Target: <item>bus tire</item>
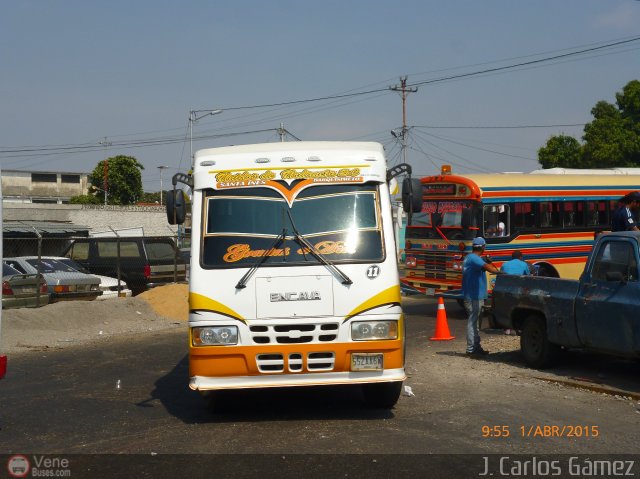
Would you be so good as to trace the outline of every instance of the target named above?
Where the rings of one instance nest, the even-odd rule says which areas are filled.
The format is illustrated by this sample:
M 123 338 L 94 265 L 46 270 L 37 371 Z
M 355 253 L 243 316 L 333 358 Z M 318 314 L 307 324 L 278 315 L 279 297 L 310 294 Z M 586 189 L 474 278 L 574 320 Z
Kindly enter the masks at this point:
M 546 329 L 546 322 L 544 318 L 538 315 L 531 315 L 525 319 L 522 328 L 520 341 L 521 345 L 521 352 L 527 365 L 534 368 L 541 369 L 547 368 L 553 364 L 560 347 L 549 342 Z
M 368 407 L 389 409 L 393 408 L 399 399 L 402 389 L 402 381 L 396 382 L 377 383 L 369 384 L 364 384 L 362 387 L 362 391 L 365 402 Z
M 556 278 L 560 277 L 557 271 L 550 265 L 544 263 L 534 266 L 537 270 L 537 276 Z

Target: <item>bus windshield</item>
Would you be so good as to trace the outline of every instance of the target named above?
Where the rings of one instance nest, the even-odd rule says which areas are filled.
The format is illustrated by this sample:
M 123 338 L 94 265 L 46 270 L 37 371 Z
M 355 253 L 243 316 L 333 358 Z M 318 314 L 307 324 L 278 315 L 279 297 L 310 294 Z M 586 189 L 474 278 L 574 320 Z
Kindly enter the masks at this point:
M 406 238 L 442 239 L 453 240 L 472 239 L 478 235 L 482 209 L 479 203 L 466 200 L 423 200 L 422 209 L 419 213 L 413 213 L 406 232 Z
M 206 190 L 204 197 L 205 225 L 203 232 L 202 262 L 204 267 L 248 267 L 264 254 L 268 256 L 263 264 L 276 265 L 318 264 L 318 260 L 295 238 L 295 230 L 315 247 L 316 251 L 330 261 L 341 263 L 349 262 L 380 261 L 384 258 L 377 186 L 373 185 L 321 185 L 307 188 L 301 192 L 290 207 L 285 199 L 275 191 L 268 188 Z

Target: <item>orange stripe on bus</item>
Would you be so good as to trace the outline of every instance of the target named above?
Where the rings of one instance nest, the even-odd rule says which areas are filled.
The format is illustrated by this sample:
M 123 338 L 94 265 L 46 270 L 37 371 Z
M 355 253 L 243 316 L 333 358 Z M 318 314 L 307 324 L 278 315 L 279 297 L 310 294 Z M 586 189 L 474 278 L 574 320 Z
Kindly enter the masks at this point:
M 483 191 L 483 197 L 487 198 L 508 197 L 536 197 L 538 200 L 540 197 L 553 196 L 585 197 L 594 196 L 605 196 L 622 197 L 628 192 L 633 190 L 577 190 L 538 190 L 532 189 L 530 190 L 517 190 L 487 191 Z M 547 201 L 554 201 L 552 198 Z

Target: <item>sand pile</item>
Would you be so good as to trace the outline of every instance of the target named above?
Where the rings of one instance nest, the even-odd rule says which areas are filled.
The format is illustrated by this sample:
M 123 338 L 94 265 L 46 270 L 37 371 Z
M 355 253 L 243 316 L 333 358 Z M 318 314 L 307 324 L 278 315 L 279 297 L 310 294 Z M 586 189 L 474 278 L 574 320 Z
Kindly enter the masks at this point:
M 157 314 L 166 318 L 181 321 L 188 321 L 188 284 L 172 284 L 165 286 L 159 287 L 146 291 L 136 297 L 146 301 Z
M 115 298 L 102 301 L 68 301 L 50 304 L 39 308 L 28 308 L 2 310 L 2 326 L 0 342 L 0 352 L 4 354 L 26 351 L 58 349 L 93 341 L 100 341 L 117 335 L 174 328 L 185 328 L 188 315 L 188 286 L 184 284 L 173 284 L 153 289 L 135 297 Z

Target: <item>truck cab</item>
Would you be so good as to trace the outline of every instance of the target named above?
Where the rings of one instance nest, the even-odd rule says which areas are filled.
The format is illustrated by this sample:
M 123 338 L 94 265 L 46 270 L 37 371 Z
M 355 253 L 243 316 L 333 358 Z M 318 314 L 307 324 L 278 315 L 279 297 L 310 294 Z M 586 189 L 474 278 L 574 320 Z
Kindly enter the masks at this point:
M 575 312 L 577 333 L 584 347 L 624 355 L 640 355 L 640 318 L 638 313 L 640 304 L 639 259 L 640 234 L 636 232 L 619 232 L 600 235 L 580 281 L 580 285 L 575 302 Z

